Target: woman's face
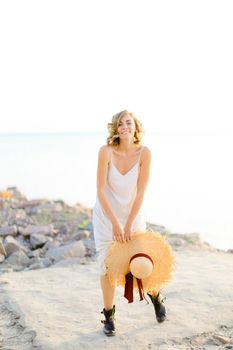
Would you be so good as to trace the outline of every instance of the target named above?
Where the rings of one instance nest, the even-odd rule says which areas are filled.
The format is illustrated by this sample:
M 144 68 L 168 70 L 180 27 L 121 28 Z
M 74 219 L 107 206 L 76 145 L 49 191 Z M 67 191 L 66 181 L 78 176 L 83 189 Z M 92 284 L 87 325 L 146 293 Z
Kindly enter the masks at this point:
M 135 130 L 136 130 L 134 118 L 127 114 L 121 118 L 117 129 L 120 139 L 134 138 Z

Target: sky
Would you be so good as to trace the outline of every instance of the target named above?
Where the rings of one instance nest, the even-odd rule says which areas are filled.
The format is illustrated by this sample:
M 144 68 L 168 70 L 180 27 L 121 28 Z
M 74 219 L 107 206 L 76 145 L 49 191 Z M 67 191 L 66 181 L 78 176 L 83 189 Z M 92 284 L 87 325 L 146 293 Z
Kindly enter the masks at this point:
M 125 109 L 134 112 L 142 122 L 147 130 L 159 132 L 201 132 L 232 133 L 231 120 L 233 113 L 232 97 L 233 93 L 233 1 L 199 0 L 193 1 L 117 0 L 53 1 L 49 0 L 31 1 L 13 1 L 2 0 L 0 6 L 0 133 L 31 132 L 65 132 L 104 131 L 113 114 Z

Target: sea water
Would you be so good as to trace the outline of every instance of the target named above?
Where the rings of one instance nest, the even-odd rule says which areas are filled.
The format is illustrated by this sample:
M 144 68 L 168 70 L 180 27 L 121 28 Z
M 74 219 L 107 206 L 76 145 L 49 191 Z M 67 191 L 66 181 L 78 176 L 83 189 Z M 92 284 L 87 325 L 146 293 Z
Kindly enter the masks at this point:
M 202 238 L 217 247 L 223 249 L 233 248 L 233 187 L 232 183 L 233 175 L 233 167 L 231 161 L 232 138 L 228 134 L 186 133 L 149 133 L 145 135 L 143 143 L 151 149 L 152 155 L 152 161 L 151 174 L 145 198 L 145 210 L 148 221 L 164 226 L 174 233 L 187 233 L 198 232 Z M 93 208 L 96 196 L 96 171 L 99 148 L 106 142 L 107 135 L 103 133 L 77 133 L 75 134 L 0 134 L 0 190 L 4 189 L 9 186 L 17 186 L 29 199 L 36 198 L 62 199 L 69 204 L 73 205 L 78 202 Z

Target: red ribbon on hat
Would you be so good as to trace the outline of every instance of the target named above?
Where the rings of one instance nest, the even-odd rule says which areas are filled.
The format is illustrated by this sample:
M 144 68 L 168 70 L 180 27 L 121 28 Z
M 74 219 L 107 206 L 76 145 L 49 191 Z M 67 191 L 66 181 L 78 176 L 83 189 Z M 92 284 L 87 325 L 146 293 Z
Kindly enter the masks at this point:
M 134 277 L 130 271 L 129 273 L 125 275 L 125 285 L 124 296 L 128 301 L 128 303 L 132 303 L 134 299 L 133 298 L 133 279 Z M 146 298 L 145 297 L 143 287 L 142 280 L 138 278 L 136 278 L 138 288 L 140 297 L 140 301 L 142 301 L 144 299 L 148 302 Z M 138 257 L 145 257 L 149 259 L 152 263 L 154 265 L 153 261 L 149 255 L 143 253 L 139 253 L 132 256 L 129 263 L 135 258 Z

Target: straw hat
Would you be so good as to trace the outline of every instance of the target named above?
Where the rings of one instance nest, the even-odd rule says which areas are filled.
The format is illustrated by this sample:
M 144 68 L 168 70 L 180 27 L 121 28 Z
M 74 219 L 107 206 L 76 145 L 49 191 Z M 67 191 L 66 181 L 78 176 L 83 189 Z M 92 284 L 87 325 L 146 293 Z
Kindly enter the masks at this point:
M 153 270 L 153 260 L 148 256 L 147 256 L 144 254 L 139 253 L 131 257 L 129 267 L 130 271 L 134 277 L 141 279 L 143 279 L 150 276 Z
M 111 245 L 105 259 L 105 263 L 107 274 L 112 285 L 121 285 L 125 287 L 125 296 L 131 303 L 133 300 L 133 288 L 136 288 L 139 292 L 141 301 L 145 291 L 146 292 L 159 291 L 163 285 L 167 283 L 171 279 L 174 268 L 175 259 L 171 249 L 164 237 L 161 236 L 158 232 L 148 231 L 136 231 L 132 236 L 131 240 L 123 243 L 115 242 Z

